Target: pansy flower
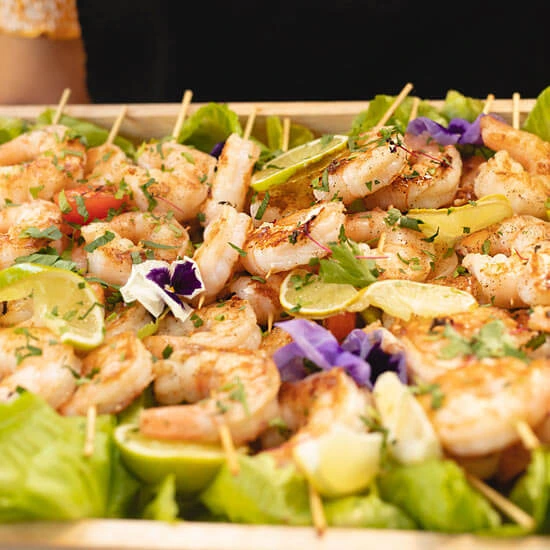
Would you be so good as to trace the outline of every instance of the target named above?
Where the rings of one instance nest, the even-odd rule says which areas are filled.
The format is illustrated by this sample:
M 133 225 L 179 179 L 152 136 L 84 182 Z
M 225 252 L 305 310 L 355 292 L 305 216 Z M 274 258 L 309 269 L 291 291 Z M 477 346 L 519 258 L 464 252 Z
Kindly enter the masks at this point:
M 204 290 L 204 284 L 197 264 L 191 258 L 185 257 L 183 259 L 170 263 L 158 260 L 149 260 L 132 266 L 132 271 L 127 283 L 119 290 L 125 302 L 139 301 L 153 316 L 159 317 L 167 305 L 177 319 L 185 321 L 193 309 L 183 300 L 191 300 Z
M 353 329 L 340 345 L 331 332 L 313 321 L 302 319 L 293 319 L 275 324 L 291 335 L 294 341 L 280 348 L 274 353 L 273 358 L 279 369 L 283 381 L 295 381 L 306 377 L 310 371 L 310 365 L 322 370 L 329 370 L 336 366 L 342 367 L 359 385 L 372 389 L 375 381 L 382 372 L 391 371 L 395 372 L 403 383 L 407 382 L 405 358 L 403 353 L 388 353 L 381 348 L 385 332 L 381 329 L 368 333 L 358 329 Z
M 427 117 L 418 117 L 409 122 L 407 128 L 407 132 L 414 135 L 419 135 L 425 132 L 429 134 L 435 141 L 441 145 L 473 145 L 482 146 L 483 142 L 480 129 L 480 120 L 483 114 L 477 117 L 473 122 L 460 118 L 453 118 L 446 127 Z

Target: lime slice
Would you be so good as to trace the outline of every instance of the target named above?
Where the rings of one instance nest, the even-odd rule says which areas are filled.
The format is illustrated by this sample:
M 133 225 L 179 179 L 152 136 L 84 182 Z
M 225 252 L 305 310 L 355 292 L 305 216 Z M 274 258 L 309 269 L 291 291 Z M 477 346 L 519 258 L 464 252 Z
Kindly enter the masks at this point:
M 344 135 L 336 135 L 332 136 L 324 136 L 291 149 L 268 162 L 266 166 L 262 169 L 253 174 L 251 181 L 251 187 L 257 191 L 264 191 L 273 186 L 281 184 L 286 181 L 299 170 L 319 161 L 326 156 L 336 153 L 346 147 L 348 141 L 348 137 Z
M 356 298 L 358 291 L 350 284 L 326 283 L 322 282 L 317 275 L 302 269 L 294 269 L 286 276 L 281 285 L 279 298 L 281 305 L 286 312 L 297 317 L 305 317 L 313 319 L 322 319 L 347 310 L 347 306 Z
M 131 424 L 123 424 L 116 428 L 114 434 L 114 440 L 120 451 L 122 460 L 128 469 L 140 479 L 148 483 L 156 483 L 162 480 L 167 474 L 175 474 L 177 490 L 184 494 L 194 494 L 205 488 L 215 476 L 221 466 L 225 463 L 226 456 L 221 446 L 178 441 L 157 440 L 146 437 L 141 434 L 137 425 Z
M 404 464 L 409 464 L 419 462 L 433 458 L 440 458 L 442 454 L 441 446 L 434 429 L 423 408 L 413 395 L 407 386 L 402 383 L 394 372 L 386 371 L 377 378 L 373 391 L 376 407 L 380 415 L 382 424 L 388 431 L 389 450 L 398 461 Z
M 343 496 L 359 492 L 367 488 L 379 472 L 383 436 L 380 432 L 366 433 L 358 433 L 342 425 L 333 425 L 330 431 L 319 436 L 299 443 L 293 448 L 293 457 L 299 468 L 320 495 L 331 498 Z
M 102 304 L 98 303 L 96 295 L 83 277 L 71 271 L 32 263 L 20 263 L 0 271 L 0 302 L 23 298 L 32 295 L 34 316 L 38 324 L 45 325 L 59 335 L 61 341 L 83 350 L 92 349 L 100 344 L 104 337 L 104 310 Z
M 363 309 L 368 305 L 382 309 L 385 313 L 407 321 L 414 315 L 425 317 L 434 317 L 447 316 L 475 309 L 478 305 L 477 301 L 470 293 L 448 286 L 394 279 L 375 282 L 361 290 L 355 300 L 349 304 L 350 309 Z
M 465 235 L 482 229 L 490 225 L 512 216 L 513 211 L 509 201 L 503 194 L 492 194 L 484 197 L 474 202 L 457 207 L 434 209 L 412 209 L 407 212 L 407 217 L 418 219 L 422 221 L 418 228 L 428 237 L 438 234 L 433 240 L 446 242 L 452 244 Z

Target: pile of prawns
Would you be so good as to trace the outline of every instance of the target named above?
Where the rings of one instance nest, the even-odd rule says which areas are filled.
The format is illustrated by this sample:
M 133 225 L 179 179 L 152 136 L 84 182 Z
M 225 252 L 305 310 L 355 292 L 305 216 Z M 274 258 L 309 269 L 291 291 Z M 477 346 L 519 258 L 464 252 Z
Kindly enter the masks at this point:
M 454 145 L 440 146 L 427 136 L 403 135 L 388 125 L 363 135 L 353 151 L 348 148 L 288 182 L 265 193 L 252 192 L 250 181 L 261 152 L 256 141 L 235 133 L 229 136 L 218 158 L 170 139 L 142 144 L 134 162 L 112 141 L 89 149 L 59 123 L 30 131 L 0 146 L 0 268 L 10 267 L 17 259 L 48 247 L 71 259 L 91 282 L 106 312 L 104 343 L 86 353 L 56 340 L 48 328 L 32 325 L 32 300 L 26 299 L 4 303 L 0 320 L 0 399 L 7 399 L 18 385 L 41 395 L 62 415 L 85 415 L 92 405 L 99 414 L 121 412 L 151 384 L 158 406 L 142 410 L 138 428 L 151 438 L 220 443 L 220 418 L 237 446 L 255 441 L 261 452 L 271 452 L 281 461 L 292 460 L 292 442 L 321 433 L 338 422 L 356 431 L 369 430 L 361 419 L 374 404 L 370 391 L 360 386 L 340 367 L 312 374 L 297 382 L 282 381 L 272 354 L 292 338 L 273 322 L 288 318 L 279 301 L 280 283 L 293 268 L 316 269 L 312 259 L 326 257 L 343 230 L 348 239 L 368 245 L 382 279 L 405 279 L 457 287 L 471 292 L 483 307 L 449 318 L 400 320 L 386 315 L 361 330 L 383 330 L 385 350 L 404 352 L 410 382 L 437 384 L 445 398 L 435 410 L 428 395 L 416 395 L 433 425 L 445 452 L 481 478 L 510 479 L 526 467 L 528 456 L 515 422 L 521 420 L 541 442 L 550 439 L 550 354 L 545 335 L 550 331 L 550 228 L 544 205 L 550 193 L 550 143 L 488 115 L 481 118 L 483 144 L 497 154 L 464 158 Z M 161 317 L 154 335 L 138 338 L 138 331 L 154 320 L 142 305 L 112 299 L 127 281 L 135 262 L 153 258 L 170 262 L 190 256 L 199 268 L 205 286 L 192 314 L 184 323 L 168 313 Z M 505 194 L 512 206 L 514 215 L 483 230 L 466 234 L 451 248 L 430 240 L 418 231 L 387 222 L 389 209 L 454 207 L 494 193 Z M 527 360 L 510 355 L 480 358 L 468 353 L 444 359 L 442 331 L 449 324 L 464 340 L 470 340 L 485 324 L 502 320 L 508 341 L 525 352 Z M 88 210 L 81 208 L 70 225 L 60 205 L 60 197 L 84 197 Z M 16 353 L 30 340 L 42 353 L 22 359 Z M 38 237 L 28 229 L 44 230 L 59 229 L 59 238 Z M 281 418 L 288 429 L 285 440 L 269 425 Z M 239 401 L 230 395 L 236 380 L 247 399 Z

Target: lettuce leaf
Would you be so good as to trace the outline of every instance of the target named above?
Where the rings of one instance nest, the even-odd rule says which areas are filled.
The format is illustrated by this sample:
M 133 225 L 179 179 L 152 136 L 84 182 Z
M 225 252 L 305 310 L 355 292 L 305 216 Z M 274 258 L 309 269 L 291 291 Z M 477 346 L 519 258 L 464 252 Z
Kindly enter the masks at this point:
M 369 130 L 375 126 L 395 101 L 396 96 L 382 95 L 376 95 L 374 99 L 369 102 L 368 108 L 357 115 L 352 122 L 352 127 L 348 135 L 356 136 Z M 387 125 L 392 125 L 397 127 L 401 133 L 405 132 L 410 116 L 413 104 L 413 97 L 406 97 L 389 120 Z M 418 108 L 418 116 L 424 116 L 445 125 L 448 121 L 442 114 L 427 101 L 420 101 Z
M 283 125 L 280 117 L 273 115 L 266 118 L 266 125 L 267 147 L 272 151 L 282 152 L 283 138 Z M 290 127 L 288 148 L 291 149 L 298 146 L 313 140 L 314 136 L 313 131 L 302 125 L 291 123 Z
M 307 482 L 293 464 L 278 467 L 273 457 L 266 453 L 261 453 L 252 457 L 244 456 L 239 457 L 240 471 L 238 475 L 233 475 L 227 466 L 223 466 L 210 486 L 200 495 L 199 499 L 215 517 L 224 517 L 233 522 L 241 523 L 264 524 L 311 525 L 312 521 L 309 506 Z
M 0 145 L 16 137 L 24 132 L 28 129 L 26 122 L 21 119 L 9 117 L 0 116 Z
M 455 90 L 450 90 L 447 92 L 442 111 L 442 115 L 449 121 L 454 118 L 458 118 L 473 122 L 482 112 L 484 104 L 484 101 L 466 96 Z
M 63 114 L 60 119 L 59 123 L 72 129 L 76 137 L 84 138 L 87 147 L 94 147 L 105 143 L 109 135 L 109 131 L 88 121 L 85 121 Z M 136 149 L 133 143 L 127 139 L 117 135 L 113 142 L 120 147 L 130 158 L 135 158 Z M 37 119 L 37 126 L 52 124 L 51 123 L 55 114 L 55 109 L 49 108 L 39 115 Z
M 382 499 L 398 507 L 411 517 L 422 528 L 428 530 L 455 533 L 470 533 L 486 529 L 497 528 L 501 523 L 501 517 L 486 499 L 469 485 L 463 472 L 453 460 L 429 460 L 421 463 L 409 465 L 394 465 L 378 477 L 378 485 Z
M 541 447 L 536 449 L 532 452 L 530 463 L 525 473 L 521 476 L 512 489 L 509 499 L 520 507 L 535 519 L 537 527 L 536 531 L 540 533 L 550 533 L 550 452 L 548 448 Z
M 152 488 L 152 498 L 144 508 L 141 518 L 146 519 L 173 522 L 178 519 L 179 509 L 176 500 L 176 490 L 175 475 L 171 474 L 166 476 L 159 484 Z
M 240 124 L 238 115 L 225 104 L 211 102 L 201 107 L 185 120 L 178 138 L 178 142 L 193 146 L 202 151 L 208 153 L 213 149 L 215 145 L 225 140 L 230 134 L 235 133 L 242 135 L 243 132 Z
M 102 415 L 97 418 L 93 454 L 87 458 L 83 453 L 86 429 L 86 417 L 61 417 L 43 399 L 28 392 L 24 392 L 12 401 L 0 404 L 0 514 L 0 521 L 37 520 L 64 520 L 106 516 L 110 490 L 112 449 L 111 435 L 114 424 L 114 417 Z
M 338 527 L 361 528 L 402 529 L 415 529 L 417 524 L 396 506 L 385 502 L 373 491 L 367 495 L 352 496 L 326 501 L 324 505 L 325 517 L 329 525 Z
M 524 123 L 522 129 L 523 129 L 537 135 L 546 141 L 550 141 L 550 85 L 541 92 L 537 98 L 534 106 Z

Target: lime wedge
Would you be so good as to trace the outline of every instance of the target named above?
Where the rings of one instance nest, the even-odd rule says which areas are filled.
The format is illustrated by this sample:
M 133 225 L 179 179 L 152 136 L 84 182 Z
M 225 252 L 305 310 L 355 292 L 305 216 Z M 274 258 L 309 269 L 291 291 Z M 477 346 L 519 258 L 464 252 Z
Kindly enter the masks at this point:
M 296 317 L 305 317 L 313 319 L 322 319 L 347 310 L 348 305 L 356 299 L 358 292 L 351 284 L 326 283 L 322 282 L 317 275 L 304 269 L 294 269 L 286 276 L 281 285 L 279 297 L 281 305 L 286 312 Z
M 137 425 L 131 424 L 123 424 L 116 428 L 114 434 L 114 440 L 120 451 L 122 460 L 128 469 L 140 479 L 148 483 L 156 483 L 162 480 L 167 474 L 175 474 L 177 490 L 184 494 L 194 494 L 205 488 L 214 477 L 227 458 L 221 446 L 177 441 L 157 440 L 146 437 L 141 434 Z
M 273 186 L 281 184 L 286 181 L 299 170 L 319 161 L 326 156 L 336 153 L 346 147 L 348 141 L 348 137 L 344 135 L 336 135 L 332 136 L 324 136 L 291 149 L 268 162 L 266 166 L 262 169 L 253 174 L 251 181 L 251 187 L 257 191 L 264 191 Z
M 333 425 L 330 431 L 320 436 L 305 440 L 293 447 L 293 457 L 299 468 L 320 495 L 331 498 L 344 496 L 362 491 L 368 487 L 379 471 L 383 436 L 380 432 L 366 433 L 356 432 L 342 425 Z
M 446 316 L 475 309 L 478 305 L 477 301 L 470 293 L 451 287 L 440 285 L 403 280 L 396 280 L 392 279 L 374 282 L 360 291 L 355 299 L 347 306 L 352 310 L 362 310 L 370 305 L 381 309 L 388 314 L 407 321 L 414 315 L 425 317 L 435 317 Z M 360 303 L 360 307 L 355 306 Z
M 457 207 L 434 209 L 412 209 L 407 212 L 407 217 L 418 219 L 424 223 L 419 224 L 419 228 L 428 238 L 438 233 L 434 240 L 452 244 L 465 235 L 482 229 L 490 225 L 512 216 L 513 211 L 509 201 L 503 194 L 492 194 L 484 197 L 474 202 Z
M 377 378 L 373 391 L 376 407 L 380 415 L 382 424 L 388 431 L 389 450 L 398 461 L 404 464 L 415 463 L 430 459 L 436 459 L 442 457 L 442 450 L 436 433 L 423 408 L 413 395 L 407 386 L 402 383 L 394 372 L 386 371 Z
M 59 335 L 61 341 L 72 345 L 76 348 L 86 350 L 96 347 L 104 340 L 104 306 L 98 302 L 95 293 L 82 276 L 68 270 L 29 263 L 20 263 L 0 271 L 0 301 L 8 301 L 32 296 L 34 313 L 34 318 L 38 324 L 45 325 Z

